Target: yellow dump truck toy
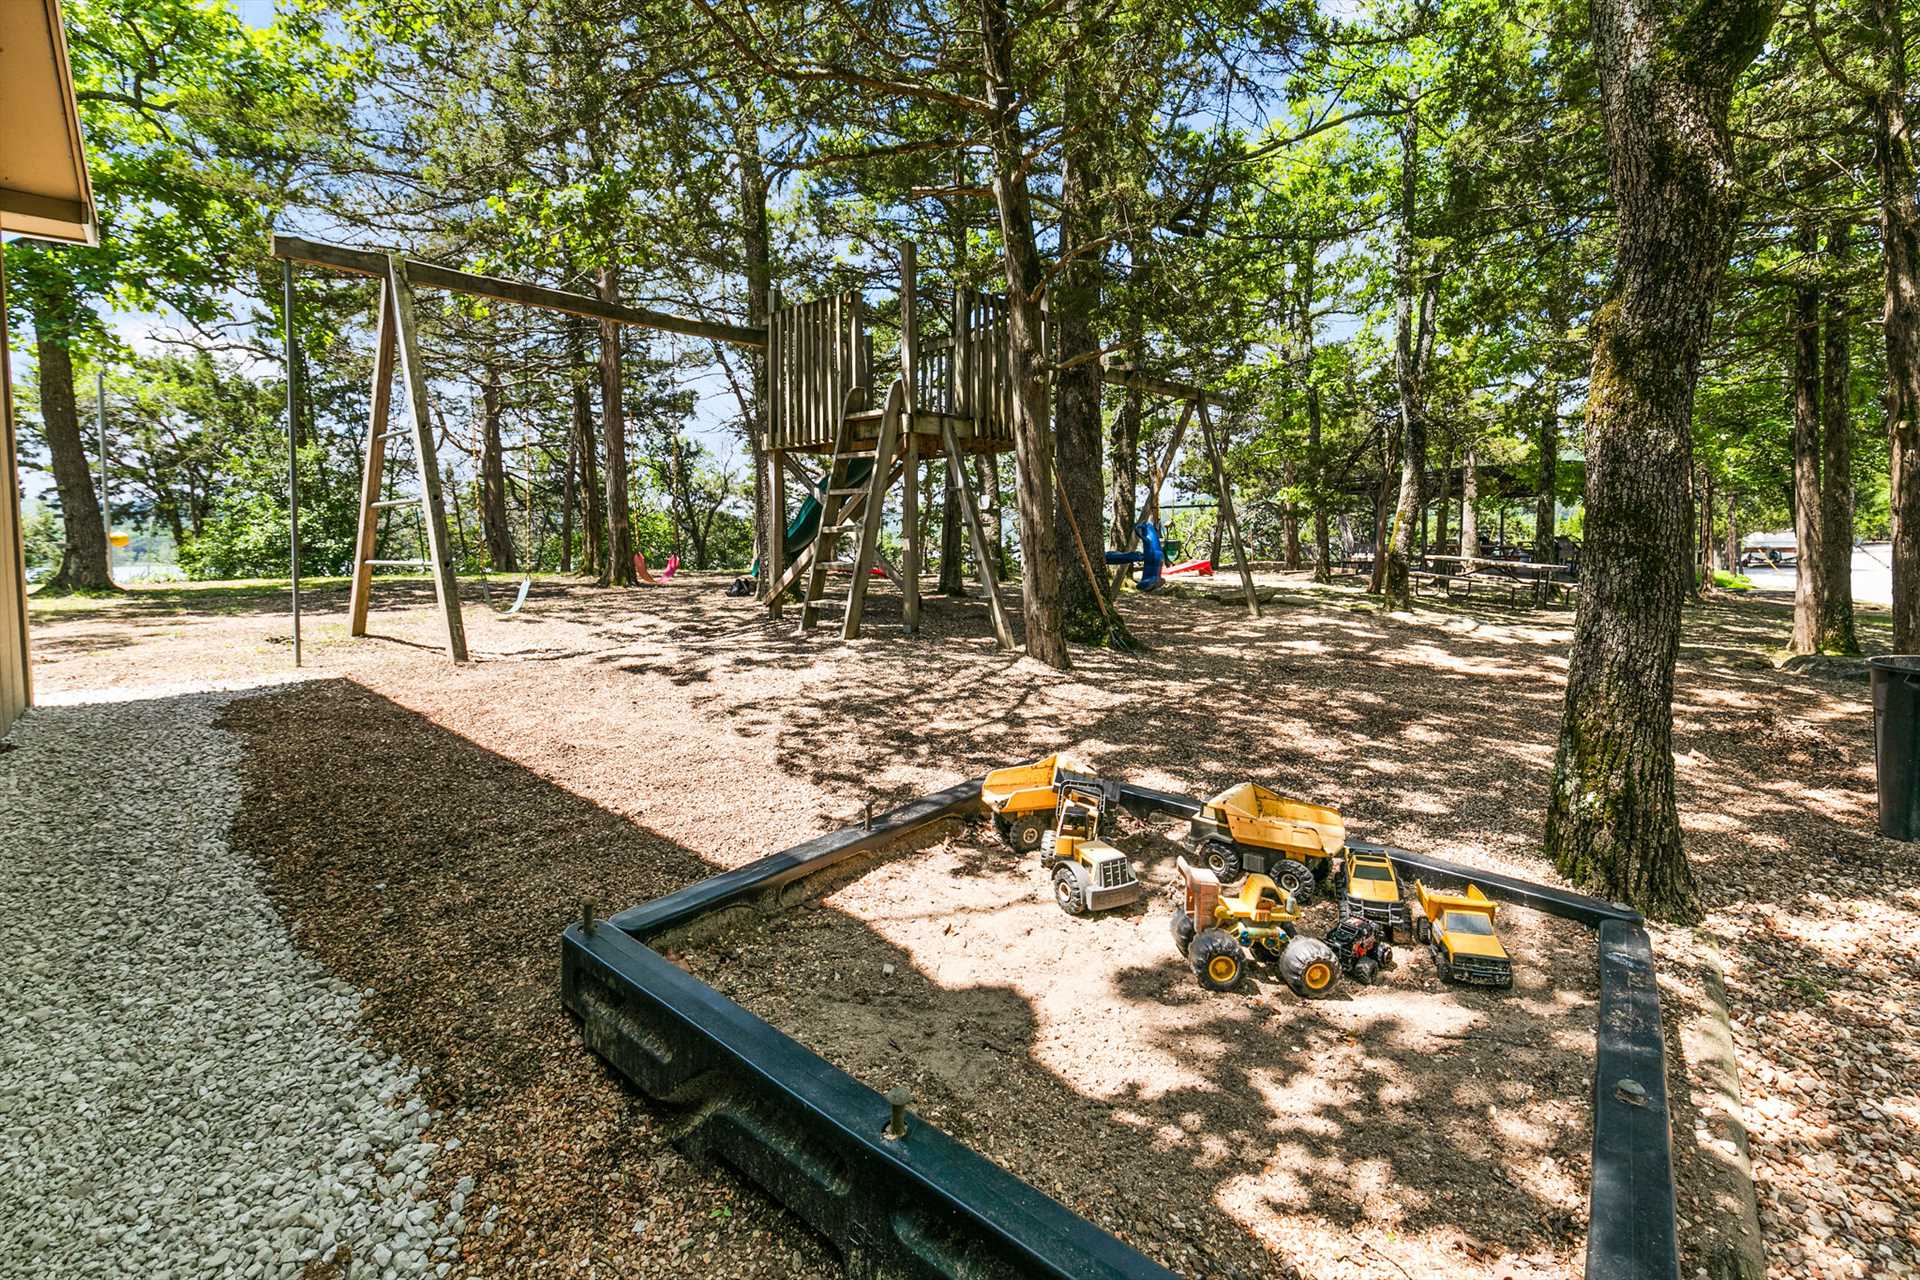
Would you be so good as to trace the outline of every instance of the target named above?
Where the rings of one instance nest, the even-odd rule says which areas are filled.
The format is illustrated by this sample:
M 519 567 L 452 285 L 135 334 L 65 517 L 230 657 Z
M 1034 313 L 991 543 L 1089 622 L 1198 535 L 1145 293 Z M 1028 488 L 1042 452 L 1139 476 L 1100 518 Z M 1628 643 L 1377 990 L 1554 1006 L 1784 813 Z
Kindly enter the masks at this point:
M 981 799 L 1002 838 L 1017 852 L 1033 852 L 1039 848 L 1045 835 L 1053 828 L 1060 786 L 1068 781 L 1096 782 L 1083 763 L 1065 754 L 1056 754 L 1025 764 L 990 771 L 982 785 Z
M 1324 940 L 1300 936 L 1292 929 L 1300 914 L 1299 904 L 1266 874 L 1249 873 L 1232 893 L 1223 889 L 1217 876 L 1205 866 L 1194 866 L 1182 857 L 1176 862 L 1182 881 L 1173 905 L 1172 930 L 1176 946 L 1192 967 L 1203 988 L 1227 992 L 1242 981 L 1250 954 L 1277 965 L 1282 978 L 1302 997 L 1315 998 L 1330 993 L 1337 983 L 1342 969 L 1333 950 Z
M 1140 900 L 1144 892 L 1124 852 L 1100 838 L 1103 798 L 1100 787 L 1069 783 L 1060 788 L 1055 826 L 1042 837 L 1041 866 L 1051 873 L 1055 901 L 1069 916 L 1110 909 Z
M 1414 917 L 1415 940 L 1428 944 L 1437 969 L 1450 981 L 1506 988 L 1512 985 L 1512 964 L 1493 927 L 1498 905 L 1471 883 L 1462 894 L 1429 890 L 1422 882 L 1415 885 L 1420 913 Z
M 1220 793 L 1202 806 L 1199 814 L 1190 821 L 1193 856 L 1223 883 L 1231 883 L 1246 873 L 1265 874 L 1303 906 L 1312 900 L 1317 884 L 1331 873 L 1333 856 L 1343 848 L 1346 834 L 1341 816 L 1336 810 L 1284 797 L 1253 782 L 1243 782 Z
M 1342 918 L 1357 917 L 1371 921 L 1380 929 L 1388 942 L 1394 941 L 1397 931 L 1411 928 L 1411 912 L 1403 897 L 1391 859 L 1384 853 L 1347 848 L 1343 858 L 1343 890 L 1340 905 Z

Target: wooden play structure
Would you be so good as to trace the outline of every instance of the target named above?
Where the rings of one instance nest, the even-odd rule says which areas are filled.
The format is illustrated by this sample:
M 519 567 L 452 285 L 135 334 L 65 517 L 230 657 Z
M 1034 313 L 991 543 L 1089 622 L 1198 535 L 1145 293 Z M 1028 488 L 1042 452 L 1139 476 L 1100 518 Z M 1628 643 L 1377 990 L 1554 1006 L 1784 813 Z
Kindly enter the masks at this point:
M 737 344 L 766 351 L 766 428 L 762 446 L 775 477 L 766 607 L 778 617 L 790 590 L 799 588 L 799 631 L 812 631 L 835 602 L 828 594 L 829 577 L 848 539 L 850 570 L 840 627 L 843 638 L 858 637 L 873 569 L 878 569 L 901 590 L 906 630 L 917 631 L 921 609 L 919 574 L 892 566 L 879 551 L 889 492 L 900 483 L 906 565 L 921 566 L 918 500 L 921 465 L 945 466 L 963 505 L 975 566 L 988 598 L 996 641 L 1010 650 L 1016 643 L 968 462 L 972 456 L 1012 451 L 1014 440 L 1004 297 L 962 290 L 954 295 L 947 335 L 923 343 L 914 245 L 901 245 L 897 365 L 877 368 L 865 300 L 857 290 L 774 307 L 766 328 L 696 320 L 561 290 L 459 271 L 396 255 L 275 235 L 272 252 L 284 265 L 289 310 L 296 263 L 380 280 L 372 395 L 349 609 L 349 634 L 364 636 L 376 567 L 430 570 L 452 660 L 466 661 L 466 641 L 415 320 L 415 288 L 434 288 L 593 319 Z M 1158 494 L 1196 412 L 1252 617 L 1260 611 L 1209 410 L 1218 396 L 1124 366 L 1104 365 L 1105 382 L 1184 402 L 1184 411 L 1148 488 L 1142 518 L 1158 517 Z M 428 553 L 425 559 L 376 558 L 380 522 L 389 511 L 417 511 Z M 819 508 L 808 543 L 789 560 L 786 553 L 788 475 L 811 493 Z M 417 495 L 388 498 L 388 441 L 411 442 L 409 456 L 391 459 L 417 470 Z M 406 395 L 406 423 L 392 428 L 391 382 L 397 369 Z M 296 370 L 293 328 L 287 325 L 287 364 Z M 297 542 L 293 570 L 297 636 L 299 571 Z M 818 475 L 800 460 L 809 454 L 820 459 Z
M 1006 301 L 1000 296 L 957 290 L 947 337 L 922 343 L 914 246 L 901 245 L 900 334 L 897 370 L 876 370 L 863 298 L 854 291 L 776 309 L 769 326 L 770 420 L 766 445 L 776 474 L 790 472 L 817 496 L 821 508 L 813 541 L 788 565 L 777 545 L 766 606 L 777 616 L 789 590 L 802 580 L 799 630 L 810 631 L 828 607 L 827 582 L 844 537 L 853 540 L 841 631 L 844 638 L 858 637 L 872 569 L 878 568 L 901 589 L 906 630 L 917 630 L 920 608 L 918 573 L 898 570 L 877 553 L 889 491 L 902 481 L 902 537 L 908 566 L 923 564 L 917 507 L 921 464 L 945 465 L 960 497 L 979 577 L 988 595 L 996 639 L 1003 648 L 1015 647 L 1008 612 L 1002 600 L 980 506 L 965 464 L 969 454 L 1010 452 L 1014 447 L 1012 397 L 1006 352 Z M 1209 410 L 1220 398 L 1198 388 L 1157 378 L 1128 367 L 1107 365 L 1102 380 L 1183 402 L 1183 413 L 1149 485 L 1142 518 L 1158 519 L 1160 491 L 1196 412 L 1252 617 L 1260 611 Z M 827 472 L 817 479 L 794 460 L 805 453 L 820 456 Z M 787 529 L 783 486 L 776 486 L 775 528 Z

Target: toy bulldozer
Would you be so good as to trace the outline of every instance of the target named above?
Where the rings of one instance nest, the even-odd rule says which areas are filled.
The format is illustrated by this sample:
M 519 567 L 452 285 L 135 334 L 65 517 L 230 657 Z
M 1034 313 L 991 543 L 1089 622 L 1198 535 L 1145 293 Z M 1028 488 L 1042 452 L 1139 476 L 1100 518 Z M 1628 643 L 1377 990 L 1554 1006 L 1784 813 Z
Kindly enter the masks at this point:
M 1028 853 L 1039 849 L 1044 838 L 1052 829 L 1061 785 L 1073 781 L 1098 787 L 1099 783 L 1081 762 L 1064 754 L 1055 754 L 1027 764 L 992 770 L 982 784 L 981 798 L 1003 840 L 1017 852 Z
M 1051 872 L 1055 900 L 1064 912 L 1072 916 L 1126 905 L 1140 899 L 1144 892 L 1124 852 L 1099 837 L 1104 798 L 1098 785 L 1068 784 L 1061 787 L 1055 827 L 1044 836 L 1041 846 L 1041 865 Z
M 1241 983 L 1250 953 L 1278 966 L 1282 978 L 1303 998 L 1318 998 L 1333 991 L 1342 970 L 1333 949 L 1324 941 L 1297 935 L 1292 927 L 1301 914 L 1297 902 L 1265 874 L 1249 873 L 1233 893 L 1224 892 L 1216 875 L 1207 867 L 1195 867 L 1181 857 L 1177 863 L 1183 884 L 1172 915 L 1172 931 L 1177 947 L 1190 964 L 1203 988 L 1226 992 Z
M 1345 831 L 1341 815 L 1333 809 L 1289 799 L 1255 783 L 1243 782 L 1208 800 L 1190 824 L 1194 857 L 1226 885 L 1247 873 L 1264 874 L 1303 907 L 1313 899 L 1316 884 L 1332 873 L 1332 856 L 1344 847 Z
M 1431 891 L 1417 880 L 1415 886 L 1420 912 L 1414 919 L 1415 940 L 1429 944 L 1436 968 L 1450 981 L 1505 988 L 1512 986 L 1512 963 L 1493 929 L 1498 906 L 1473 884 L 1468 885 L 1464 894 Z

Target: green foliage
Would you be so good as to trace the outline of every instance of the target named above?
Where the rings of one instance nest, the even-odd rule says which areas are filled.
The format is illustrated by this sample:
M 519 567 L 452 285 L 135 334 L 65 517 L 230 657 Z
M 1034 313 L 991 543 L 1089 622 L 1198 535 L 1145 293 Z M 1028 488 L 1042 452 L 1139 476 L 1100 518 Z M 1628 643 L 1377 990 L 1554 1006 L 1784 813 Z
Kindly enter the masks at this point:
M 59 517 L 53 508 L 43 503 L 28 502 L 22 510 L 22 528 L 25 562 L 28 570 L 44 570 L 50 572 L 59 566 L 63 548 L 63 533 Z

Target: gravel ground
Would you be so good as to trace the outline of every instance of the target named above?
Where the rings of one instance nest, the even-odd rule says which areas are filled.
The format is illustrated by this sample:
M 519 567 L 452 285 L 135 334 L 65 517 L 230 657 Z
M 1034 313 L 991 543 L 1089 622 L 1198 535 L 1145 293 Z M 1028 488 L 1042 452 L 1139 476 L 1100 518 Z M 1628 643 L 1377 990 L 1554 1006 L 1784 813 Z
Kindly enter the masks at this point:
M 0 1277 L 323 1276 L 358 1258 L 353 1275 L 443 1275 L 460 1221 L 425 1194 L 437 1147 L 425 1137 L 434 1117 L 416 1093 L 417 1073 L 370 1048 L 358 1030 L 360 994 L 297 950 L 251 863 L 228 847 L 228 827 L 239 801 L 239 743 L 210 724 L 230 695 L 187 694 L 136 701 L 42 709 L 22 721 L 0 749 L 0 847 L 8 852 L 0 896 Z

